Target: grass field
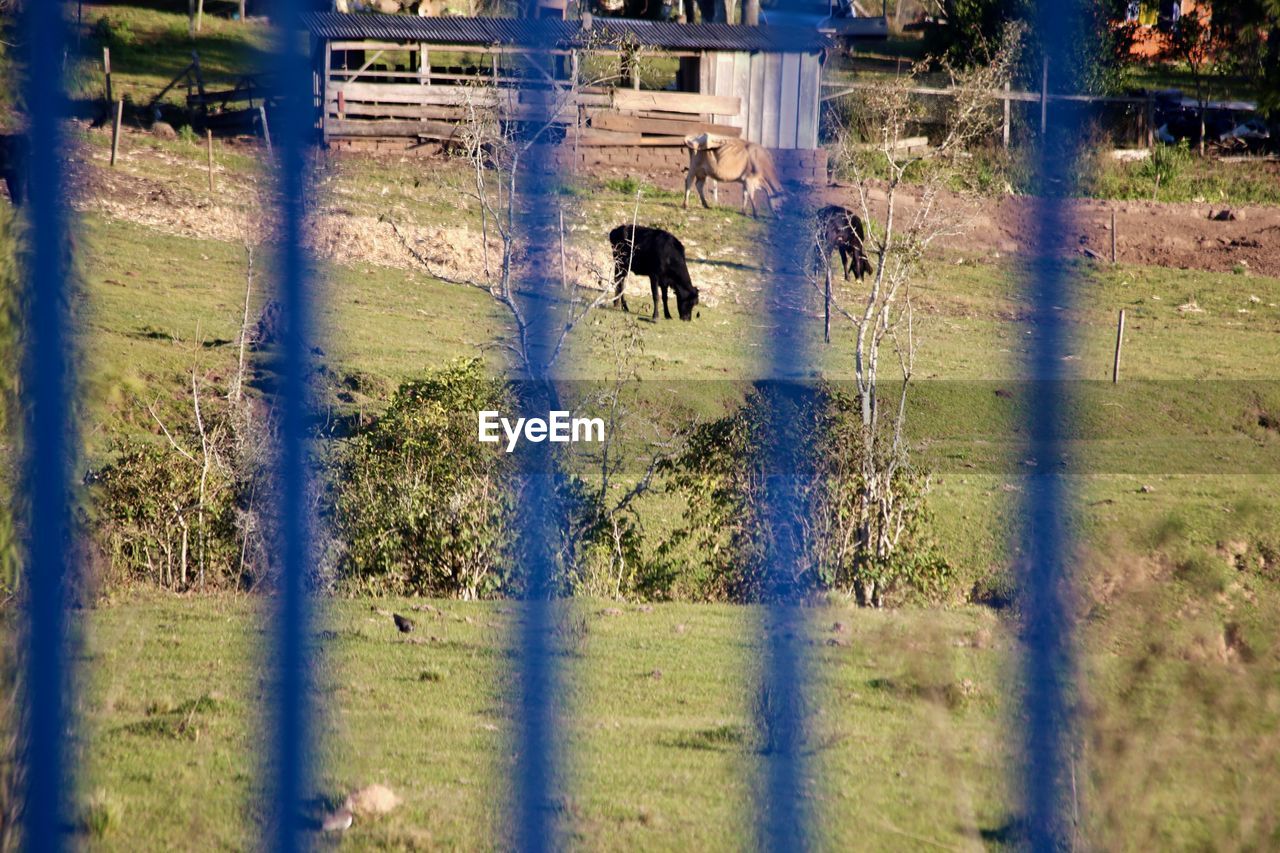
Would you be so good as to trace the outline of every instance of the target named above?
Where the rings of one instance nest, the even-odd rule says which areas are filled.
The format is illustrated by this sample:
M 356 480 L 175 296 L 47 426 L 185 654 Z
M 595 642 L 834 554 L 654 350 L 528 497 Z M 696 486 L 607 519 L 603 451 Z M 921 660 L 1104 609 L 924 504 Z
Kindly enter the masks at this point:
M 565 655 L 567 792 L 558 823 L 568 846 L 585 849 L 739 849 L 750 842 L 750 779 L 759 760 L 746 683 L 760 644 L 753 608 L 687 605 L 625 606 L 582 600 L 571 605 L 587 627 Z M 815 703 L 812 805 L 822 823 L 821 847 L 895 849 L 914 839 L 969 846 L 1006 823 L 1007 738 L 1001 734 L 1008 641 L 1000 621 L 988 611 L 861 613 L 836 605 L 813 610 Z M 245 847 L 252 839 L 252 780 L 257 759 L 255 709 L 262 601 L 214 596 L 197 602 L 145 595 L 121 600 L 86 616 L 85 790 L 100 791 L 122 816 L 100 839 L 104 849 Z M 436 601 L 437 613 L 413 612 L 419 627 L 406 641 L 367 601 L 331 601 L 322 619 L 324 659 L 318 694 L 326 703 L 320 794 L 336 801 L 357 787 L 381 781 L 406 799 L 391 816 L 354 827 L 345 840 L 358 847 L 471 849 L 502 831 L 511 720 L 508 705 L 511 611 L 500 604 Z M 379 600 L 375 606 L 404 612 L 425 602 Z
M 1280 280 L 1265 275 L 1078 263 L 1070 366 L 1078 378 L 1071 486 L 1079 544 L 1074 593 L 1078 666 L 1076 776 L 1081 846 L 1105 849 L 1275 849 L 1280 842 L 1272 795 L 1280 781 L 1280 645 L 1273 626 L 1280 598 Z M 943 602 L 884 611 L 858 610 L 837 594 L 810 609 L 813 687 L 809 796 L 821 849 L 977 849 L 1018 845 L 1016 614 L 976 603 L 1008 593 L 1027 464 L 1020 456 L 1028 309 L 1016 260 L 953 248 L 930 255 L 914 295 L 919 352 L 909 436 L 918 460 L 932 470 L 933 535 L 956 576 Z M 737 849 L 751 844 L 751 795 L 762 757 L 752 711 L 752 678 L 762 652 L 758 608 L 744 606 L 574 600 L 565 619 L 566 785 L 557 820 L 566 847 L 581 849 Z M 84 809 L 86 846 L 108 850 L 246 848 L 255 840 L 269 598 L 220 594 L 176 596 L 130 586 L 76 614 L 81 651 L 78 805 Z M 201 146 L 128 133 L 117 169 L 107 169 L 105 136 L 84 132 L 79 247 L 83 466 L 100 465 L 122 434 L 165 443 L 147 407 L 169 420 L 183 412 L 192 370 L 220 390 L 234 370 L 246 272 L 245 230 L 268 196 L 256 146 L 217 142 L 219 193 L 207 195 Z M 510 794 L 513 603 L 333 598 L 320 601 L 318 703 L 324 707 L 317 793 L 330 808 L 355 789 L 379 781 L 405 799 L 390 816 L 357 822 L 342 841 L 359 849 L 501 848 Z M 463 356 L 479 356 L 494 373 L 504 369 L 505 317 L 485 295 L 362 250 L 381 216 L 420 227 L 477 229 L 478 210 L 459 196 L 460 170 L 413 159 L 332 158 L 320 163 L 319 213 L 342 218 L 354 248 L 320 260 L 320 319 L 330 413 L 376 417 L 397 385 Z M 641 182 L 583 176 L 561 194 L 571 250 L 598 249 L 609 226 L 632 218 L 677 232 L 709 297 L 693 323 L 647 322 L 648 290 L 633 281 L 633 312 L 597 310 L 572 334 L 562 367 L 565 377 L 600 380 L 617 372 L 617 342 L 634 330 L 641 344 L 625 356 L 638 379 L 670 398 L 653 417 L 734 398 L 760 372 L 764 271 L 757 250 L 767 226 L 726 210 L 681 210 L 678 197 Z M 144 3 L 85 5 L 127 27 L 115 85 L 149 98 L 186 45 L 185 14 Z M 233 74 L 266 46 L 262 27 L 208 18 L 200 49 L 212 74 Z M 850 330 L 837 319 L 832 345 L 815 345 L 815 373 L 838 382 L 852 375 Z M 639 506 L 650 545 L 679 515 L 671 496 L 657 492 Z M 1123 384 L 1109 386 L 1117 310 L 1128 312 Z M 271 286 L 269 251 L 257 249 L 255 311 Z M 418 630 L 402 638 L 382 611 L 410 612 Z M 1114 195 L 1145 190 L 1117 182 Z

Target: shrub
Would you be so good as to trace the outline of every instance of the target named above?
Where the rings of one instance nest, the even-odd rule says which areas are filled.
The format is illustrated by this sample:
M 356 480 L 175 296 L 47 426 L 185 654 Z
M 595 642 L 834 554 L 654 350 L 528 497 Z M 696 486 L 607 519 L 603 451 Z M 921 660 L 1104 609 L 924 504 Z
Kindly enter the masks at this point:
M 184 590 L 200 586 L 222 586 L 239 577 L 241 541 L 237 525 L 236 486 L 222 465 L 210 466 L 201 503 L 202 465 L 157 442 L 128 438 L 117 441 L 113 448 L 114 461 L 91 473 L 89 479 L 98 540 L 110 559 L 112 576 L 108 582 L 148 582 L 167 589 Z
M 925 474 L 900 463 L 892 475 L 901 516 L 884 520 L 870 505 L 862 474 L 864 445 L 857 401 L 824 386 L 802 401 L 788 420 L 794 432 L 781 439 L 796 450 L 797 470 L 790 473 L 798 487 L 797 515 L 778 525 L 762 518 L 765 477 L 765 441 L 774 418 L 772 396 L 759 389 L 753 390 L 739 409 L 724 418 L 695 426 L 685 452 L 662 466 L 671 490 L 683 495 L 688 507 L 684 522 L 658 550 L 668 566 L 666 581 L 680 594 L 702 599 L 750 601 L 764 597 L 764 558 L 779 527 L 791 526 L 800 532 L 801 563 L 794 568 L 796 581 L 802 588 L 852 590 L 869 583 L 889 595 L 906 592 L 932 597 L 942 594 L 951 574 L 928 535 L 929 517 L 923 500 L 926 482 Z M 871 545 L 883 536 L 894 536 L 896 547 L 881 550 Z
M 510 410 L 508 390 L 501 381 L 485 378 L 478 359 L 453 365 L 422 380 L 406 383 L 396 391 L 386 413 L 342 450 L 336 463 L 334 527 L 340 544 L 339 573 L 344 586 L 373 594 L 422 594 L 475 598 L 498 593 L 506 584 L 504 564 L 510 550 L 515 496 L 509 475 L 512 458 L 499 447 L 476 441 L 476 413 L 480 410 Z
M 106 16 L 102 16 L 95 22 L 92 33 L 95 40 L 103 46 L 118 52 L 137 44 L 137 38 L 127 21 L 116 20 Z
M 1142 163 L 1138 170 L 1139 177 L 1153 184 L 1153 197 L 1157 194 L 1161 186 L 1169 187 L 1191 164 L 1191 154 L 1187 141 L 1183 140 L 1174 145 L 1156 144 L 1152 150 L 1151 156 Z

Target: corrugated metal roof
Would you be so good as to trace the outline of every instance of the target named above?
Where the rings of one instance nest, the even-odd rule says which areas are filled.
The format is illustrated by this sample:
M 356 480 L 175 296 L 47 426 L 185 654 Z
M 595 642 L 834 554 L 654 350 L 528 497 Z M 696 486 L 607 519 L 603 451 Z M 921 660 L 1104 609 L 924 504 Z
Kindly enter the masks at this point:
M 555 45 L 562 48 L 597 43 L 602 38 L 609 41 L 633 40 L 637 44 L 660 49 L 786 52 L 811 52 L 825 47 L 825 39 L 816 31 L 799 27 L 772 25 L 754 27 L 716 23 L 689 24 L 595 17 L 591 37 L 587 37 L 578 20 L 445 17 L 421 17 L 405 15 L 351 14 L 329 12 L 305 14 L 304 23 L 311 34 L 326 40 L 350 40 L 367 39 L 477 45 Z

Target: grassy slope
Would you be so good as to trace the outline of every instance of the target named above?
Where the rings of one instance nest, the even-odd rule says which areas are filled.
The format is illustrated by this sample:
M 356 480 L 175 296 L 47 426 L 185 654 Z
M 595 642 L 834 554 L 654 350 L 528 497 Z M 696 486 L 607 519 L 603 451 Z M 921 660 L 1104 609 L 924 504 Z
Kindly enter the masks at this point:
M 1275 473 L 1171 476 L 1152 464 L 1140 474 L 1099 474 L 1078 483 L 1083 527 L 1103 556 L 1084 567 L 1087 582 L 1103 584 L 1083 633 L 1092 738 L 1084 786 L 1088 829 L 1117 847 L 1202 846 L 1241 836 L 1268 838 L 1264 801 L 1276 767 L 1276 649 L 1265 622 L 1277 605 L 1275 584 L 1254 571 L 1220 577 L 1194 560 L 1225 539 L 1276 542 Z M 820 629 L 838 619 L 850 625 L 852 647 L 819 647 L 823 699 L 816 767 L 824 782 L 814 799 L 832 846 L 966 845 L 1007 820 L 1002 665 L 1009 662 L 1000 627 L 982 610 L 815 613 Z M 593 619 L 584 655 L 568 661 L 574 673 L 573 800 L 565 804 L 565 827 L 583 847 L 662 847 L 697 839 L 713 847 L 740 845 L 752 750 L 740 668 L 755 657 L 750 609 L 663 605 L 650 614 Z M 258 757 L 243 738 L 254 733 L 258 639 L 249 601 L 131 597 L 87 617 L 93 686 L 84 708 L 91 727 L 85 792 L 99 788 L 125 815 L 103 840 L 112 847 L 245 845 L 254 830 L 246 809 Z M 444 605 L 474 622 L 426 622 L 419 633 L 447 640 L 423 647 L 403 644 L 357 600 L 332 602 L 325 693 L 332 715 L 323 791 L 333 797 L 373 780 L 389 782 L 409 801 L 399 814 L 351 833 L 358 846 L 473 845 L 493 832 L 503 805 L 497 756 L 508 755 L 502 706 L 504 618 L 495 605 Z M 152 431 L 142 404 L 179 395 L 193 359 L 216 378 L 230 370 L 242 290 L 243 250 L 238 244 L 182 239 L 93 214 L 86 221 L 86 429 L 92 458 L 117 430 Z M 1130 309 L 1125 375 L 1133 379 L 1275 377 L 1280 283 L 1269 278 L 1125 267 L 1088 272 L 1077 309 L 1078 369 L 1087 378 L 1108 375 L 1115 310 Z M 496 368 L 500 355 L 480 346 L 500 333 L 502 323 L 482 297 L 416 273 L 360 265 L 327 269 L 326 348 L 336 373 L 362 377 L 358 404 L 376 408 L 394 383 L 458 355 L 482 352 Z M 683 214 L 668 195 L 643 205 L 640 218 L 689 236 L 698 257 L 722 262 L 694 268 L 739 283 L 742 289 L 689 324 L 642 324 L 644 348 L 636 367 L 645 378 L 742 378 L 754 375 L 759 331 L 750 273 L 749 253 L 759 227 L 733 214 Z M 1019 471 L 984 466 L 1008 455 L 1010 410 L 977 405 L 978 416 L 953 424 L 955 408 L 921 409 L 920 430 L 933 435 L 960 428 L 960 440 L 922 449 L 938 466 L 933 503 L 943 550 L 971 577 L 1003 564 Z M 1009 268 L 953 257 L 933 262 L 919 293 L 923 377 L 1012 381 L 1022 352 L 1021 303 Z M 328 189 L 355 213 L 374 216 L 388 209 L 419 223 L 438 223 L 459 215 L 413 164 L 343 161 Z M 1137 386 L 1116 423 L 1136 430 L 1155 412 L 1160 429 L 1217 436 L 1240 425 L 1240 399 Z M 566 202 L 584 240 L 631 214 L 631 198 L 593 184 Z M 199 191 L 201 151 L 194 146 L 133 140 L 165 153 L 121 166 Z M 601 311 L 575 341 L 568 362 L 589 375 L 602 375 L 608 339 L 637 317 Z M 120 5 L 111 15 L 140 15 L 136 26 L 185 27 L 183 16 Z M 820 359 L 827 375 L 848 375 L 848 338 L 841 337 Z M 116 80 L 146 88 L 169 72 L 126 62 Z M 252 157 L 219 151 L 229 182 L 253 177 Z M 1248 652 L 1215 658 L 1214 645 L 1234 623 Z M 1181 315 L 1174 308 L 1193 297 L 1207 313 Z M 430 668 L 444 676 L 439 682 L 417 680 Z M 1276 444 L 1267 434 L 1250 433 L 1263 448 Z

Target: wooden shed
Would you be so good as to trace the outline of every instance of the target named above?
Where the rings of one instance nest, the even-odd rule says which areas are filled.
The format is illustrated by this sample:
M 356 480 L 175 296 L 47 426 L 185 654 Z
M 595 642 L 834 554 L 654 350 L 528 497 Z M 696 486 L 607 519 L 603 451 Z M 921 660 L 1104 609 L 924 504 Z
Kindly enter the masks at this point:
M 465 111 L 477 104 L 496 107 L 508 121 L 532 117 L 548 96 L 546 80 L 533 85 L 517 58 L 533 44 L 556 55 L 557 85 L 569 92 L 568 80 L 579 63 L 615 56 L 625 78 L 632 56 L 666 71 L 666 76 L 634 75 L 621 85 L 576 87 L 569 109 L 560 109 L 561 123 L 581 144 L 679 145 L 685 133 L 705 130 L 749 139 L 775 149 L 817 149 L 821 70 L 826 44 L 819 32 L 796 27 L 689 24 L 612 19 L 579 20 L 427 17 L 315 12 L 305 17 L 315 53 L 315 90 L 324 140 L 401 137 L 439 139 L 454 133 Z

